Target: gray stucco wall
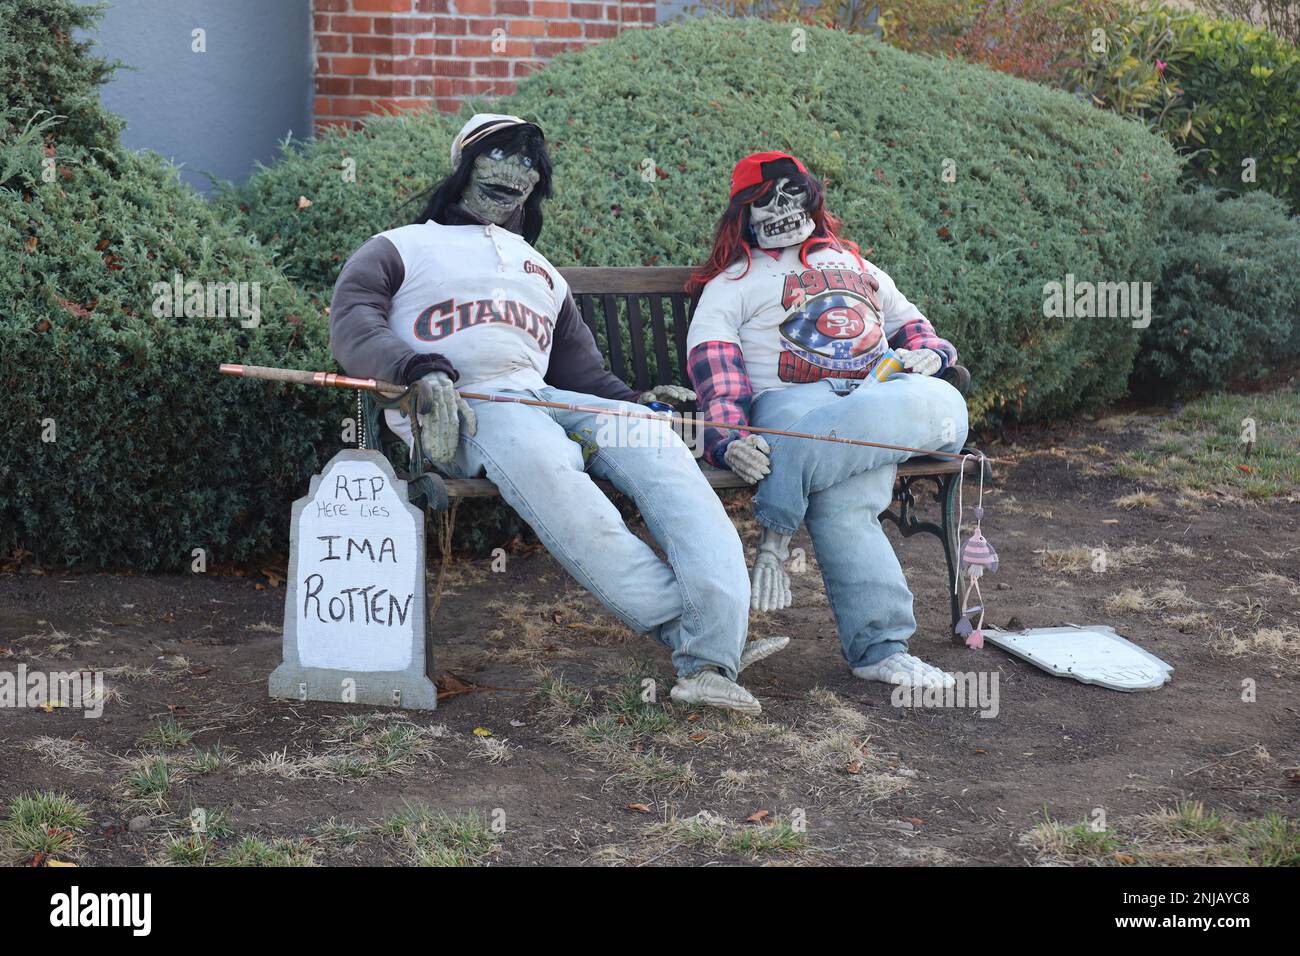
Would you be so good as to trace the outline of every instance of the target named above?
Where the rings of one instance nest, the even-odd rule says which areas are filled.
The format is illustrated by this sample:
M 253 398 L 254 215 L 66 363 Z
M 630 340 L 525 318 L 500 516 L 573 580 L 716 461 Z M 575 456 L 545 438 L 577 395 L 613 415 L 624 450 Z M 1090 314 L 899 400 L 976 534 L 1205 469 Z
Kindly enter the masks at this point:
M 182 177 L 205 192 L 211 184 L 208 175 L 242 182 L 256 160 L 271 161 L 279 141 L 292 132 L 297 138 L 308 138 L 312 131 L 313 88 L 311 0 L 111 0 L 95 35 L 98 53 L 134 69 L 120 69 L 101 94 L 107 108 L 127 118 L 124 143 L 132 148 L 149 148 L 183 165 Z M 192 52 L 192 30 L 206 30 L 206 53 Z
M 657 0 L 656 18 L 658 22 L 664 22 L 673 19 L 686 12 L 696 12 L 694 8 L 698 8 L 700 0 Z

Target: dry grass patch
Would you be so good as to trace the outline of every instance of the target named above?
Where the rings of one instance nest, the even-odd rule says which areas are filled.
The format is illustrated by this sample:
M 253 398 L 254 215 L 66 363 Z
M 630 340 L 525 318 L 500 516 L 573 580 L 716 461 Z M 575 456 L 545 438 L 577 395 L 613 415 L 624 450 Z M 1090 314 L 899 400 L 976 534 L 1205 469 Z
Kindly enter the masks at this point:
M 1138 491 L 1116 498 L 1113 503 L 1118 507 L 1124 510 L 1145 509 L 1159 507 L 1160 499 L 1152 493 L 1144 491 Z
M 1080 865 L 1163 866 L 1213 865 L 1300 866 L 1300 824 L 1274 813 L 1252 820 L 1225 818 L 1196 801 L 1187 801 L 1147 814 L 1123 818 L 1116 829 L 1098 829 L 1084 822 L 1068 827 L 1044 815 L 1044 821 L 1022 836 L 1020 843 L 1034 850 L 1039 863 Z
M 488 737 L 475 737 L 469 754 L 472 758 L 484 760 L 491 764 L 497 765 L 506 763 L 512 759 L 515 748 L 506 738 Z
M 379 823 L 375 829 L 396 851 L 405 862 L 421 866 L 470 866 L 484 864 L 497 848 L 497 837 L 483 817 L 472 813 L 449 815 L 418 803 L 406 803 L 402 809 Z
M 487 605 L 487 609 L 496 613 L 499 626 L 488 631 L 488 638 L 494 642 L 507 645 L 498 655 L 499 659 L 509 662 L 538 664 L 544 656 L 572 656 L 580 646 L 611 646 L 621 644 L 634 636 L 631 631 L 596 605 L 585 592 L 574 591 L 548 602 L 531 604 L 520 601 L 494 601 Z
M 808 781 L 811 791 L 821 791 L 831 786 L 838 796 L 858 802 L 874 803 L 894 795 L 908 786 L 909 778 L 896 772 L 901 768 L 898 754 L 878 749 L 871 745 L 874 724 L 863 714 L 842 702 L 832 691 L 814 687 L 808 694 L 809 713 L 793 733 L 793 756 Z
M 1105 546 L 1072 545 L 1062 548 L 1034 550 L 1041 567 L 1064 574 L 1078 574 L 1088 571 L 1095 573 L 1110 573 L 1144 567 L 1163 554 L 1162 549 L 1152 544 L 1136 543 L 1113 548 Z
M 1294 597 L 1300 597 L 1300 582 L 1272 571 L 1259 573 L 1256 578 L 1259 586 L 1273 593 L 1285 593 Z
M 696 786 L 700 781 L 690 761 L 678 762 L 665 753 L 675 743 L 674 725 L 679 719 L 660 698 L 671 684 L 652 675 L 654 671 L 636 658 L 624 664 L 622 675 L 613 690 L 595 702 L 590 693 L 576 689 L 549 671 L 543 671 L 535 698 L 541 705 L 543 718 L 549 725 L 548 738 L 573 753 L 591 761 L 609 773 L 606 785 L 621 784 L 658 794 L 678 794 Z M 647 679 L 656 682 L 649 686 L 644 683 Z
M 87 742 L 79 740 L 46 736 L 38 736 L 25 742 L 24 747 L 29 751 L 36 753 L 42 760 L 61 769 L 75 773 L 99 773 L 102 769 L 102 762 Z
M 1238 636 L 1230 630 L 1222 631 L 1217 648 L 1228 657 L 1240 657 L 1258 655 L 1295 667 L 1300 666 L 1300 628 L 1290 625 L 1274 627 L 1258 628 L 1243 636 Z
M 233 867 L 310 867 L 318 865 L 313 847 L 305 840 L 293 840 L 281 838 L 266 840 L 247 835 L 236 843 L 217 861 L 217 865 Z
M 651 849 L 656 851 L 651 858 L 666 855 L 676 849 L 686 847 L 706 850 L 716 853 L 749 857 L 753 859 L 773 855 L 787 856 L 800 854 L 808 848 L 806 831 L 782 817 L 765 818 L 761 823 L 737 823 L 705 810 L 687 818 L 673 817 L 662 823 L 654 824 L 644 832 Z
M 262 755 L 240 767 L 242 773 L 290 779 L 366 779 L 379 776 L 408 774 L 418 767 L 426 767 L 434 760 L 433 742 L 451 735 L 444 725 L 420 726 L 393 715 L 378 713 L 370 715 L 354 715 L 334 719 L 330 729 L 332 735 L 324 738 L 325 749 L 319 753 L 307 752 L 290 755 L 288 748 Z
M 1184 587 L 1176 582 L 1167 581 L 1160 587 L 1149 591 L 1143 588 L 1126 588 L 1107 598 L 1104 604 L 1106 610 L 1115 613 L 1131 613 L 1164 614 L 1171 611 L 1191 612 L 1200 607 L 1200 603 L 1188 596 Z

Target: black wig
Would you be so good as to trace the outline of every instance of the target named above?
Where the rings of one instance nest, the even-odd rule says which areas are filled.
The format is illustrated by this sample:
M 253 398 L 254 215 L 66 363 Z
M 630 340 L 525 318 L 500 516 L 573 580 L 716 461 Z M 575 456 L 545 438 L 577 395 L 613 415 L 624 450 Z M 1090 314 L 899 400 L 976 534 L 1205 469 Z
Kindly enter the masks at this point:
M 532 245 L 543 230 L 542 202 L 551 196 L 552 180 L 552 167 L 545 141 L 540 128 L 532 124 L 511 126 L 491 134 L 465 148 L 458 166 L 446 178 L 410 201 L 417 202 L 427 198 L 427 202 L 412 222 L 418 224 L 431 220 L 445 224 L 446 210 L 459 202 L 469 181 L 476 157 L 498 147 L 507 153 L 521 152 L 530 158 L 540 178 L 523 206 L 522 236 Z

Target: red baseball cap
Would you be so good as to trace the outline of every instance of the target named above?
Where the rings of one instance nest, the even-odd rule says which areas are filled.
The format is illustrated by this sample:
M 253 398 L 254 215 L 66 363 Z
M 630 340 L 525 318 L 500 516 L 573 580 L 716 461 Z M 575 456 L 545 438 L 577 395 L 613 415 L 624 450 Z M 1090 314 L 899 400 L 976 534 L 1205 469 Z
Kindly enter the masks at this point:
M 778 179 L 794 172 L 807 173 L 806 167 L 796 158 L 789 154 L 777 151 L 753 153 L 737 163 L 731 177 L 731 197 L 735 197 L 738 192 L 770 179 Z

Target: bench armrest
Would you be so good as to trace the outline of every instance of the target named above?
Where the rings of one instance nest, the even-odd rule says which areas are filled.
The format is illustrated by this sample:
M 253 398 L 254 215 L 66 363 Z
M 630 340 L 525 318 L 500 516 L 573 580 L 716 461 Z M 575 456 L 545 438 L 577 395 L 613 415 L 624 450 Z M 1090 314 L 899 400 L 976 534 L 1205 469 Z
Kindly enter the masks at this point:
M 940 375 L 940 378 L 952 385 L 965 397 L 969 392 L 971 380 L 971 375 L 968 369 L 962 365 L 958 364 L 947 367 Z

